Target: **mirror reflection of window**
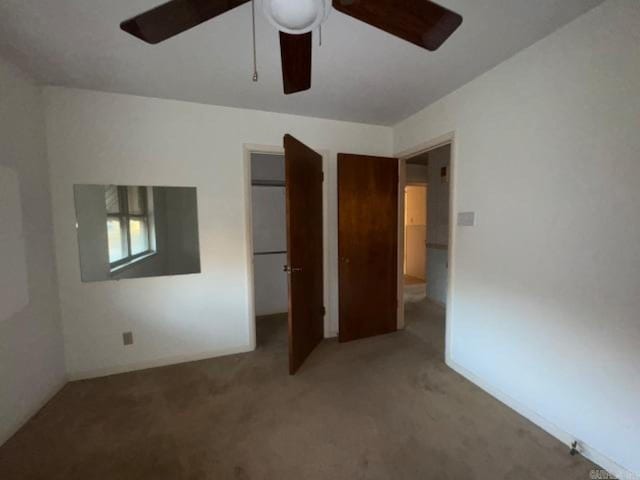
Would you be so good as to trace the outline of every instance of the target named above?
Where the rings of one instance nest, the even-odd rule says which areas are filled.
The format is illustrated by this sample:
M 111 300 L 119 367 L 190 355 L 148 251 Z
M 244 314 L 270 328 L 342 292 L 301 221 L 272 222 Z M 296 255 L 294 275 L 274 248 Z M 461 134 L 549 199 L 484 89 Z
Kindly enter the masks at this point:
M 112 269 L 146 255 L 153 253 L 151 246 L 151 236 L 155 234 L 150 227 L 151 223 L 149 219 L 150 210 L 149 205 L 152 201 L 145 186 L 122 186 L 110 185 L 105 188 L 105 199 L 107 214 L 107 224 L 109 257 L 110 265 Z
M 200 273 L 197 202 L 197 190 L 193 187 L 98 185 L 79 184 L 74 186 L 81 280 L 89 282 L 159 276 Z

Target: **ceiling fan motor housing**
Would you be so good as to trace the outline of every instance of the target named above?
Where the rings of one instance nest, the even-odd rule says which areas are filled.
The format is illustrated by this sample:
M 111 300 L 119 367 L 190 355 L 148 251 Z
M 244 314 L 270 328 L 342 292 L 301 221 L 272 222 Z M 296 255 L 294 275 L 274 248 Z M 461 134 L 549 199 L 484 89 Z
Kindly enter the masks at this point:
M 311 31 L 324 22 L 329 14 L 331 7 L 331 0 L 262 0 L 264 12 L 268 20 L 279 30 L 291 34 L 303 34 Z

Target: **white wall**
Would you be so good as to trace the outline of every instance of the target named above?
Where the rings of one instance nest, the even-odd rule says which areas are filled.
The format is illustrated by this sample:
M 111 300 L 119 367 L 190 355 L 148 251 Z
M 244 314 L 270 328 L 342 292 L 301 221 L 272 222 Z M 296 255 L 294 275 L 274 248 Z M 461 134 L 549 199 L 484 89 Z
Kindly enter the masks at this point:
M 50 163 L 57 259 L 68 374 L 76 378 L 252 349 L 248 264 L 251 260 L 247 239 L 243 144 L 281 146 L 284 133 L 290 133 L 313 148 L 329 150 L 329 212 L 330 237 L 327 247 L 330 283 L 327 331 L 337 330 L 336 188 L 335 165 L 337 152 L 389 155 L 393 149 L 391 128 L 131 96 L 60 88 L 45 88 L 48 148 Z M 80 282 L 72 187 L 76 183 L 162 185 L 191 185 L 197 188 L 202 274 L 90 283 Z M 133 346 L 123 347 L 121 334 L 132 330 L 135 340 Z
M 0 445 L 4 442 L 65 383 L 62 338 L 54 260 L 48 173 L 46 158 L 44 130 L 44 114 L 40 91 L 25 74 L 0 59 L 0 392 Z
M 447 301 L 448 279 L 449 208 L 450 190 L 449 182 L 443 182 L 441 176 L 441 168 L 450 169 L 451 145 L 445 145 L 428 153 L 428 176 L 430 180 L 428 193 L 427 260 L 427 298 L 445 306 Z
M 453 280 L 448 322 L 448 363 L 567 442 L 576 437 L 586 445 L 588 455 L 612 469 L 617 465 L 640 474 L 640 246 L 640 5 L 637 0 L 613 0 L 607 2 L 394 128 L 396 153 L 454 131 L 453 184 L 455 211 L 477 211 L 477 227 L 455 227 L 453 241 Z

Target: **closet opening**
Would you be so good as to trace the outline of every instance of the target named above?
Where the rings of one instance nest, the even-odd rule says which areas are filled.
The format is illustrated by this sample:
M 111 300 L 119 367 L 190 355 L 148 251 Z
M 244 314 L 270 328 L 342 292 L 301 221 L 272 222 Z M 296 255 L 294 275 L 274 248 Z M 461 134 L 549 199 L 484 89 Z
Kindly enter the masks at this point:
M 251 177 L 253 268 L 253 283 L 256 335 L 256 348 L 287 348 L 287 317 L 289 305 L 287 275 L 283 268 L 287 263 L 286 211 L 285 188 L 285 165 L 284 154 L 276 153 L 262 153 L 252 152 L 250 160 Z

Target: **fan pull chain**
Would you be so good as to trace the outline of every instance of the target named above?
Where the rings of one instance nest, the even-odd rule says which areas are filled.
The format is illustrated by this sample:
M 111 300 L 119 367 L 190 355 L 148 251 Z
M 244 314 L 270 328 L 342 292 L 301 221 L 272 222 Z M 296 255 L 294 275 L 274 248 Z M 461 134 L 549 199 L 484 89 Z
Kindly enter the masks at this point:
M 258 81 L 256 46 L 256 40 L 255 17 L 255 0 L 251 0 L 252 14 L 252 25 L 253 47 L 253 75 L 252 79 L 254 83 Z
M 319 30 L 319 46 L 322 46 L 322 27 L 320 24 L 318 28 Z

